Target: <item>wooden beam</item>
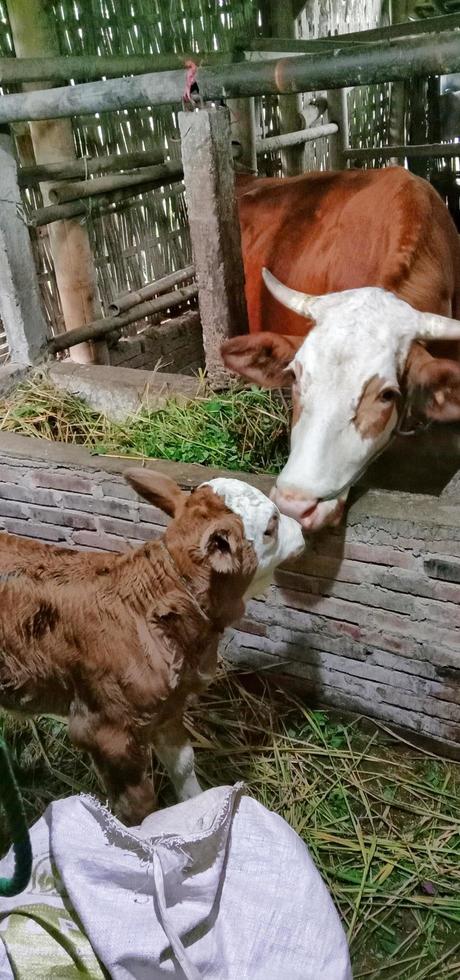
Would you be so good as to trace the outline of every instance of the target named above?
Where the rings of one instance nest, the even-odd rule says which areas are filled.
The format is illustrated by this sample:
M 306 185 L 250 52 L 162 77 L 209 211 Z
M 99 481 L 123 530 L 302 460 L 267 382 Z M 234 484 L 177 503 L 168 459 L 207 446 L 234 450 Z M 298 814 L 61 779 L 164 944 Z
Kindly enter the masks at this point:
M 460 70 L 460 32 L 450 30 L 438 35 L 434 45 L 432 35 L 392 40 L 375 45 L 360 46 L 357 50 L 343 48 L 333 56 L 328 52 L 289 58 L 282 61 L 244 62 L 226 66 L 210 66 L 198 70 L 197 80 L 202 99 L 215 101 L 224 98 L 238 98 L 269 94 L 281 94 L 373 84 L 413 76 L 454 73 Z M 183 94 L 184 72 L 163 72 L 155 74 L 116 79 L 36 92 L 3 96 L 0 102 L 0 124 L 29 120 L 54 119 L 134 107 L 180 104 Z
M 168 291 L 173 287 L 182 283 L 188 279 L 194 278 L 195 274 L 195 267 L 192 265 L 178 271 L 165 276 L 134 291 L 129 291 L 122 294 L 109 304 L 109 311 L 113 316 L 117 316 L 121 313 L 145 301 Z
M 50 188 L 49 195 L 50 201 L 54 204 L 64 203 L 112 193 L 125 188 L 134 188 L 140 185 L 162 186 L 166 183 L 181 180 L 183 176 L 183 171 L 181 165 L 173 162 L 169 162 L 156 166 L 144 167 L 130 174 L 113 174 L 76 182 L 68 182 Z
M 354 46 L 364 44 L 378 43 L 398 38 L 416 36 L 460 28 L 460 12 L 447 15 L 402 23 L 361 31 L 312 39 L 294 39 L 290 35 L 275 37 L 259 37 L 249 40 L 246 46 L 246 51 L 267 51 L 289 53 L 312 53 L 317 51 L 318 47 L 335 49 L 344 45 Z
M 295 24 L 292 0 L 264 0 L 268 7 L 268 15 L 271 31 L 274 35 L 280 32 L 291 38 L 295 38 Z M 280 133 L 283 135 L 298 131 L 302 121 L 301 112 L 301 96 L 297 93 L 279 95 L 279 107 Z M 287 145 L 281 152 L 282 171 L 284 176 L 294 176 L 304 172 L 305 143 L 297 143 Z
M 66 333 L 60 334 L 49 341 L 48 348 L 51 353 L 61 352 L 73 346 L 89 340 L 105 337 L 112 332 L 144 318 L 181 305 L 195 298 L 198 292 L 198 287 L 193 284 L 176 290 L 152 300 L 144 302 L 133 307 L 122 315 L 103 318 Z
M 92 158 L 82 158 L 68 161 L 21 167 L 18 173 L 18 179 L 20 186 L 28 186 L 37 182 L 81 179 L 85 180 L 89 175 L 123 171 L 136 169 L 143 166 L 158 165 L 164 162 L 164 150 L 158 149 L 121 154 L 116 153 Z
M 172 170 L 167 180 L 163 177 L 159 180 L 122 188 L 107 195 L 88 196 L 60 204 L 51 205 L 31 212 L 28 218 L 28 226 L 33 227 L 38 227 L 60 221 L 84 215 L 89 217 L 105 213 L 115 205 L 131 197 L 150 191 L 155 187 L 163 186 L 167 183 L 173 183 L 181 179 L 182 169 L 178 165 L 175 177 Z
M 389 159 L 392 157 L 399 158 L 412 158 L 424 159 L 445 157 L 448 158 L 456 157 L 460 158 L 460 143 L 443 143 L 438 144 L 412 145 L 395 145 L 367 148 L 349 148 L 343 151 L 344 157 L 349 160 L 366 160 L 378 158 Z
M 47 57 L 0 57 L 0 85 L 9 85 L 43 81 L 50 82 L 65 82 L 71 79 L 78 82 L 103 78 L 116 78 L 125 75 L 137 75 L 152 72 L 160 72 L 166 70 L 185 69 L 185 61 L 191 58 L 198 64 L 230 64 L 233 60 L 233 55 L 220 52 L 209 53 L 129 55 L 106 55 L 56 56 L 51 60 Z

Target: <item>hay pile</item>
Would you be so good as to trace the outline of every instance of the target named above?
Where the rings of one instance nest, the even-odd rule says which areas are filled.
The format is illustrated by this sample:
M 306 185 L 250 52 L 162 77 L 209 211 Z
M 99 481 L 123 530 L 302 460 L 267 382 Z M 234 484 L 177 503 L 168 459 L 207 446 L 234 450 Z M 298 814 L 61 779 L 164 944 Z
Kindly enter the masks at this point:
M 44 375 L 38 375 L 18 386 L 8 397 L 0 401 L 0 430 L 53 441 L 79 444 L 96 453 L 135 458 L 160 458 L 257 473 L 278 473 L 288 453 L 288 409 L 280 393 L 233 385 L 227 392 L 217 394 L 204 390 L 203 396 L 185 405 L 171 399 L 164 408 L 156 411 L 141 411 L 124 424 L 116 424 L 91 409 L 79 398 L 58 389 Z

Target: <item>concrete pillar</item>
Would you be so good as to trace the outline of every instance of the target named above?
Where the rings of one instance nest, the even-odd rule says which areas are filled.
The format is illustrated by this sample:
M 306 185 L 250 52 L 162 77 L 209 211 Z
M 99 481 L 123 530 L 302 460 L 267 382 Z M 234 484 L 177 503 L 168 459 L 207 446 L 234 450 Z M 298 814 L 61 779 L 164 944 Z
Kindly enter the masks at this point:
M 187 206 L 194 261 L 199 291 L 199 298 L 206 366 L 210 379 L 214 382 L 226 380 L 227 376 L 220 357 L 220 344 L 230 337 L 247 330 L 247 315 L 244 291 L 244 275 L 241 251 L 240 231 L 236 205 L 231 150 L 230 112 L 226 109 L 220 108 L 179 113 L 179 122 Z
M 0 315 L 7 338 L 12 362 L 22 365 L 32 364 L 37 361 L 46 349 L 47 329 L 41 302 L 36 270 L 28 230 L 22 212 L 22 203 L 17 178 L 17 166 L 12 138 L 4 132 L 0 132 L 0 163 L 1 183 L 0 214 Z

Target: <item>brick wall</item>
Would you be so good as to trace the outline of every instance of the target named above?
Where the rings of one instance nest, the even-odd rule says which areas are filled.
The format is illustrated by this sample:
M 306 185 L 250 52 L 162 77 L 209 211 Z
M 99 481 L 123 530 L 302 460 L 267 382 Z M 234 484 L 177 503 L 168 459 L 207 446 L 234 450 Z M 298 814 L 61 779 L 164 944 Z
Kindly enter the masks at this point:
M 163 323 L 147 327 L 134 336 L 121 338 L 110 347 L 110 365 L 153 371 L 161 358 L 161 370 L 183 374 L 192 374 L 204 365 L 204 356 L 201 325 L 198 312 L 188 311 L 182 315 Z
M 364 492 L 351 506 L 345 528 L 312 537 L 306 555 L 282 571 L 265 599 L 250 602 L 245 620 L 225 637 L 222 651 L 234 661 L 288 673 L 318 701 L 376 717 L 422 736 L 442 741 L 445 749 L 455 753 L 460 750 L 460 489 L 454 480 L 445 496 L 375 491 Z M 122 479 L 123 461 L 90 456 L 85 450 L 0 434 L 0 529 L 73 547 L 120 550 L 159 535 L 165 522 L 163 514 L 140 501 Z M 153 464 L 188 488 L 216 474 L 202 467 L 165 462 Z M 270 478 L 247 478 L 267 492 L 272 482 Z

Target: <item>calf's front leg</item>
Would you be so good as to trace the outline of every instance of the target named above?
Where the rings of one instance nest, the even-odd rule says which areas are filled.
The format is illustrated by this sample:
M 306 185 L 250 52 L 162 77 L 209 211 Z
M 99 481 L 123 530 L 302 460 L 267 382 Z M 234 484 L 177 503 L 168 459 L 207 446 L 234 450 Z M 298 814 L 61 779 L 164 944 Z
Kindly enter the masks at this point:
M 201 794 L 202 790 L 196 776 L 194 762 L 194 752 L 187 732 L 181 719 L 176 719 L 164 725 L 154 735 L 154 748 L 157 756 L 167 771 L 174 786 L 178 800 L 181 802 Z

